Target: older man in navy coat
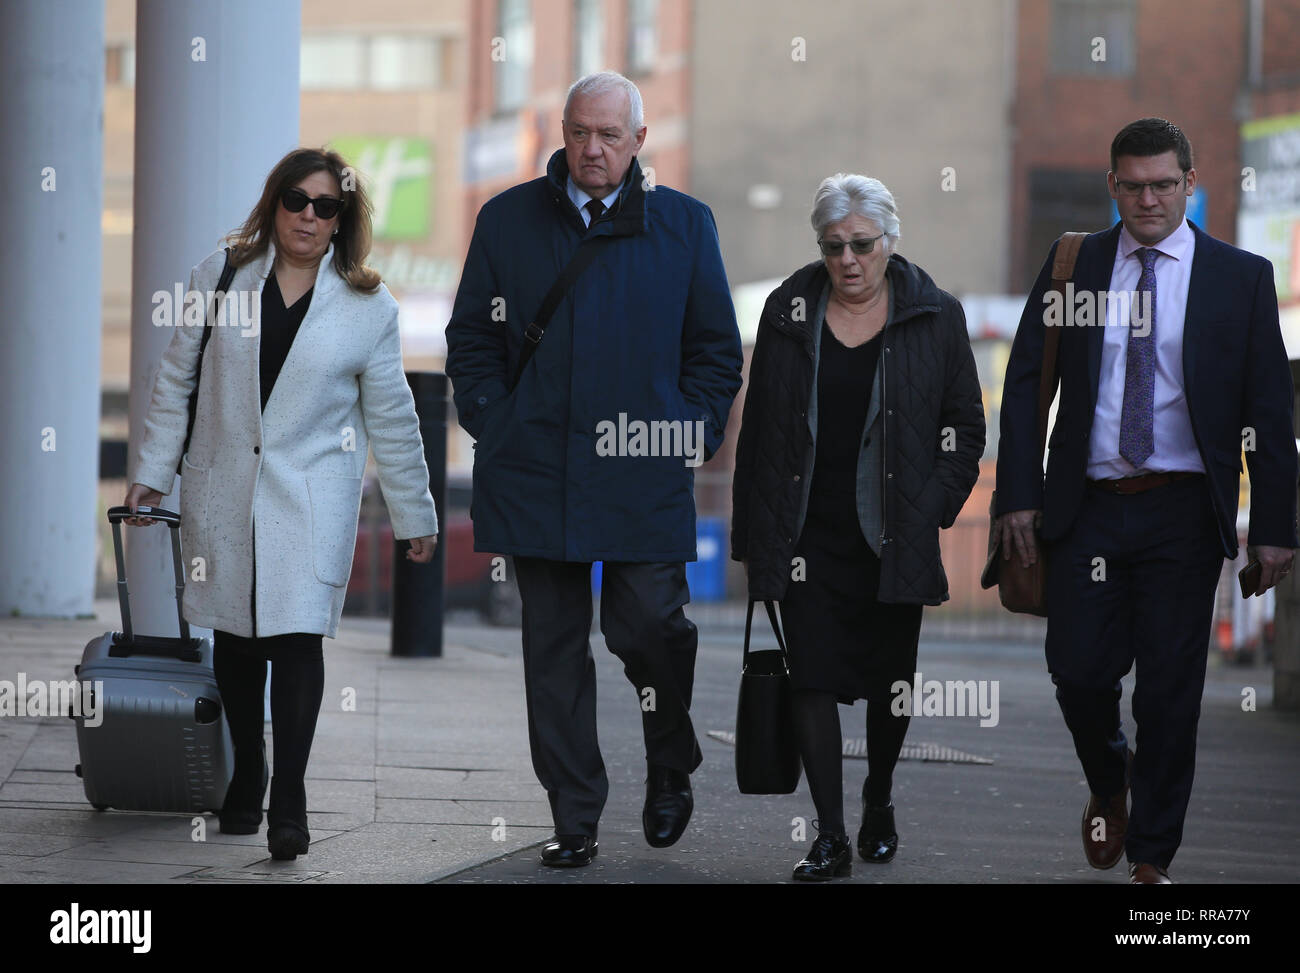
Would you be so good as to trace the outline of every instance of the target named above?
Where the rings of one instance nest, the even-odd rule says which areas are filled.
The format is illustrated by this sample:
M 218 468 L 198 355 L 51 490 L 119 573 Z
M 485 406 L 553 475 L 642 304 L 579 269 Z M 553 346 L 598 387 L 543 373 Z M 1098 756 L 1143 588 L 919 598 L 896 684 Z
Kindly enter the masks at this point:
M 998 515 L 1005 548 L 1029 564 L 1039 555 L 1033 526 L 1039 512 L 1048 568 L 1047 662 L 1091 792 L 1080 824 L 1086 858 L 1094 868 L 1111 868 L 1126 852 L 1131 882 L 1163 884 L 1181 839 L 1194 776 L 1196 736 L 1216 587 L 1225 557 L 1237 556 L 1236 512 L 1243 445 L 1251 475 L 1249 554 L 1261 564 L 1260 594 L 1291 572 L 1297 540 L 1297 459 L 1292 420 L 1294 391 L 1281 335 L 1271 263 L 1212 238 L 1185 219 L 1186 200 L 1197 184 L 1190 143 L 1177 126 L 1150 117 L 1125 126 L 1112 142 L 1108 181 L 1122 224 L 1084 238 L 1074 274 L 1075 293 L 1124 292 L 1133 300 L 1103 299 L 1093 326 L 1066 327 L 1058 356 L 1060 398 L 1045 480 L 1038 464 L 1036 403 L 1045 331 L 1044 312 L 1055 248 L 1048 256 L 1021 318 L 1005 377 L 997 474 Z M 1132 708 L 1138 732 L 1132 754 L 1120 725 L 1120 679 L 1137 662 Z
M 607 71 L 578 80 L 570 90 L 562 123 L 564 148 L 554 153 L 544 176 L 489 199 L 479 213 L 447 333 L 447 371 L 453 382 L 460 423 L 476 439 L 472 507 L 476 550 L 512 554 L 523 605 L 523 647 L 530 741 L 535 772 L 549 796 L 557 834 L 541 854 L 545 865 L 585 866 L 596 853 L 598 821 L 609 787 L 597 740 L 595 675 L 588 639 L 592 620 L 591 563 L 603 561 L 601 629 L 632 683 L 643 719 L 648 767 L 643 826 L 651 846 L 670 846 L 682 834 L 694 805 L 688 776 L 703 759 L 689 715 L 697 635 L 682 609 L 689 599 L 683 562 L 696 559 L 693 473 L 718 448 L 741 377 L 741 345 L 712 215 L 706 205 L 652 181 L 635 159 L 645 137 L 640 94 L 624 77 Z M 546 295 L 585 240 L 592 259 L 564 295 L 538 343 L 534 321 Z M 516 387 L 511 384 L 524 351 L 532 345 Z

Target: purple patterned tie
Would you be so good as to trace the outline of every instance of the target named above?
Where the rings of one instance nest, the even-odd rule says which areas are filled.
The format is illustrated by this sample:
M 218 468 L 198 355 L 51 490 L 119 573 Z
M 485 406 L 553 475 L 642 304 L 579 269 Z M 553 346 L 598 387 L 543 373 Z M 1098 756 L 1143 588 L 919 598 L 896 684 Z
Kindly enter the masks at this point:
M 1152 248 L 1140 248 L 1133 252 L 1143 263 L 1136 298 L 1140 302 L 1144 293 L 1150 293 L 1150 320 L 1147 335 L 1139 335 L 1132 328 L 1132 313 L 1127 346 L 1127 360 L 1119 439 L 1119 454 L 1136 467 L 1140 467 L 1154 453 L 1154 430 L 1153 417 L 1156 352 L 1155 338 L 1157 285 L 1154 267 L 1158 252 Z

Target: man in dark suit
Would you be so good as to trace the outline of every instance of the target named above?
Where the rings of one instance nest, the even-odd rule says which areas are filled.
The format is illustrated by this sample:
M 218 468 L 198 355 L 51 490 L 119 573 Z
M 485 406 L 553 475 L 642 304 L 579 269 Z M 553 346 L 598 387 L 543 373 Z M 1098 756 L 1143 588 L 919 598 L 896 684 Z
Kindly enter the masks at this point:
M 1076 307 L 1086 307 L 1088 291 L 1098 302 L 1092 320 L 1067 308 L 1056 369 L 1061 389 L 1045 479 L 1037 462 L 1037 403 L 1045 328 L 1054 324 L 1049 291 L 1055 245 L 1047 258 L 1022 315 L 1005 375 L 997 472 L 998 524 L 1005 551 L 1032 565 L 1039 555 L 1034 527 L 1039 522 L 1048 568 L 1046 655 L 1057 697 L 1091 791 L 1081 823 L 1085 855 L 1094 868 L 1111 868 L 1126 852 L 1132 883 L 1162 883 L 1180 843 L 1194 776 L 1195 744 L 1215 595 L 1223 560 L 1238 553 L 1236 519 L 1241 453 L 1245 447 L 1251 487 L 1248 552 L 1263 568 L 1256 592 L 1262 593 L 1291 573 L 1297 545 L 1297 461 L 1292 415 L 1294 393 L 1281 333 L 1270 262 L 1216 240 L 1185 219 L 1185 206 L 1197 182 L 1189 141 L 1165 119 L 1146 118 L 1124 127 L 1112 142 L 1108 184 L 1122 223 L 1083 240 L 1073 278 Z M 1138 737 L 1131 752 L 1120 722 L 1120 679 L 1137 663 L 1133 705 Z
M 475 438 L 472 516 L 476 550 L 512 555 L 523 607 L 522 642 L 530 744 L 535 771 L 550 800 L 556 835 L 542 850 L 542 863 L 563 868 L 589 865 L 598 850 L 597 830 L 610 787 L 597 736 L 595 667 L 589 642 L 593 618 L 592 563 L 602 561 L 600 629 L 635 689 L 645 738 L 647 771 L 642 823 L 647 843 L 660 849 L 677 842 L 695 807 L 690 776 L 703 759 L 690 714 L 698 634 L 684 610 L 690 598 L 684 562 L 697 558 L 693 471 L 721 445 L 732 401 L 741 386 L 741 343 L 712 213 L 705 204 L 659 183 L 637 161 L 646 135 L 641 94 L 623 75 L 601 71 L 572 85 L 561 117 L 564 146 L 551 156 L 545 176 L 511 188 L 482 205 L 445 335 L 459 423 Z M 584 253 L 593 261 L 572 280 L 541 335 L 537 316 L 556 281 Z

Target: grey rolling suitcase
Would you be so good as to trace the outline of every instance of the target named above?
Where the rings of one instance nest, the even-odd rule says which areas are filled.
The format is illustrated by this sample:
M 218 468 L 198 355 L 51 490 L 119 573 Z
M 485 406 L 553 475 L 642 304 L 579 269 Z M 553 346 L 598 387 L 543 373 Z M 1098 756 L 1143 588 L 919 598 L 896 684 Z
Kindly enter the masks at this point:
M 76 673 L 82 685 L 82 713 L 74 715 L 80 759 L 75 771 L 82 779 L 87 799 L 97 809 L 179 812 L 220 811 L 233 769 L 233 749 L 213 671 L 211 640 L 192 637 L 181 609 L 184 575 L 179 536 L 180 515 L 160 508 L 139 507 L 137 513 L 165 523 L 170 532 L 175 574 L 180 637 L 145 636 L 133 633 L 121 536 L 121 520 L 134 515 L 128 506 L 116 506 L 107 511 L 113 534 L 123 632 L 108 632 L 87 644 Z

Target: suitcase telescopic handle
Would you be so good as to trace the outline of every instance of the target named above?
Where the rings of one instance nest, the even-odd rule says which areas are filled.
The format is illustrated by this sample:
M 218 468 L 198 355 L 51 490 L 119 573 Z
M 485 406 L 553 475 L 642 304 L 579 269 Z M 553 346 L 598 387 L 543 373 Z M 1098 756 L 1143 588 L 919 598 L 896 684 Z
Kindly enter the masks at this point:
M 108 509 L 107 515 L 113 531 L 117 576 L 117 587 L 123 626 L 123 641 L 109 654 L 130 655 L 132 649 L 149 650 L 146 654 L 164 654 L 197 662 L 198 655 L 193 645 L 188 624 L 183 615 L 182 604 L 184 588 L 184 573 L 179 535 L 180 515 L 176 512 L 160 508 L 141 505 L 133 512 L 129 506 L 115 506 Z M 176 644 L 167 639 L 144 637 L 137 639 L 133 632 L 129 603 L 129 596 L 120 526 L 125 519 L 138 516 L 150 518 L 169 525 L 175 577 L 175 585 L 180 638 Z M 166 650 L 167 645 L 173 646 L 173 650 Z
M 139 505 L 134 512 L 127 506 L 115 506 L 108 509 L 107 513 L 110 524 L 115 524 L 132 517 L 147 517 L 164 523 L 173 528 L 179 528 L 181 519 L 178 513 L 163 508 L 153 507 L 146 505 Z

